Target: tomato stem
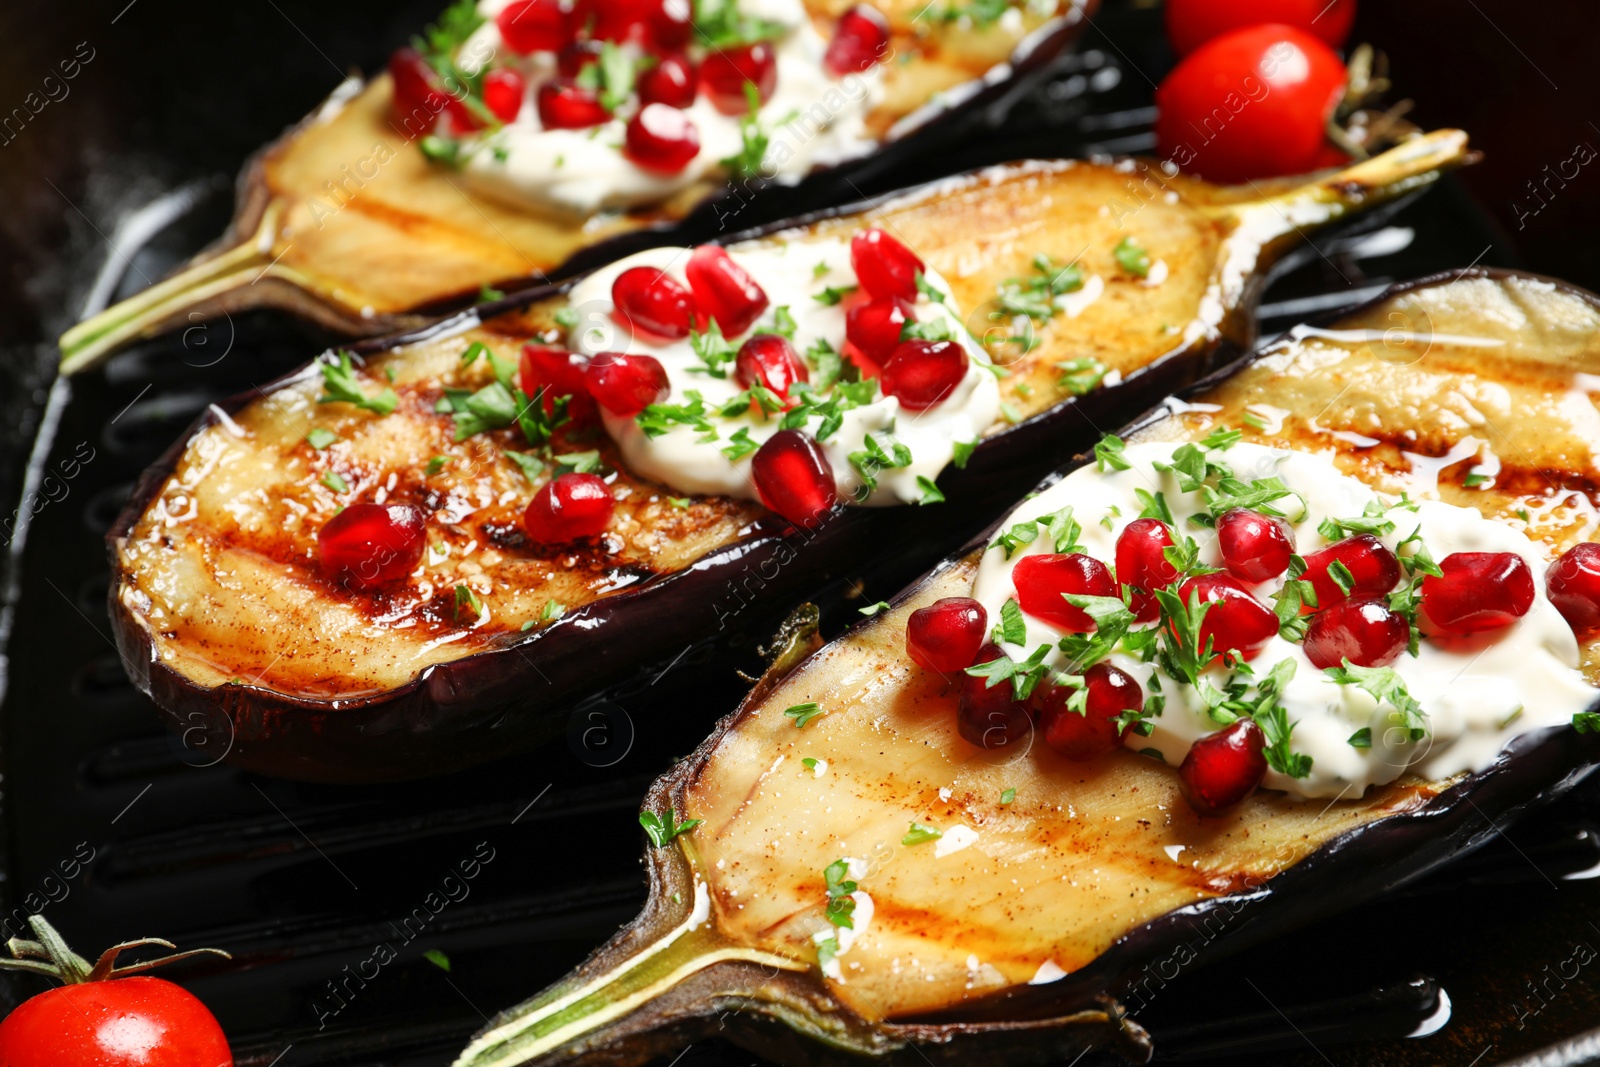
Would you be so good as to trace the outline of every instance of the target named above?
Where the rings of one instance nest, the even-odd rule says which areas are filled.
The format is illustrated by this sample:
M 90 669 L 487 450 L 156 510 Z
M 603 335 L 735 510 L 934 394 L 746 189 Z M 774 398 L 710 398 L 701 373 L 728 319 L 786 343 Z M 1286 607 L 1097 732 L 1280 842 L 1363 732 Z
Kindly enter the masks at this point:
M 27 919 L 37 940 L 13 938 L 6 945 L 13 959 L 0 959 L 0 968 L 42 974 L 66 984 L 75 984 L 115 979 L 143 972 L 204 954 L 232 958 L 228 952 L 212 948 L 189 950 L 118 967 L 116 962 L 121 953 L 132 949 L 153 946 L 172 949 L 177 946 L 161 938 L 142 938 L 117 944 L 105 950 L 93 965 L 72 950 L 64 939 L 44 917 L 36 914 Z

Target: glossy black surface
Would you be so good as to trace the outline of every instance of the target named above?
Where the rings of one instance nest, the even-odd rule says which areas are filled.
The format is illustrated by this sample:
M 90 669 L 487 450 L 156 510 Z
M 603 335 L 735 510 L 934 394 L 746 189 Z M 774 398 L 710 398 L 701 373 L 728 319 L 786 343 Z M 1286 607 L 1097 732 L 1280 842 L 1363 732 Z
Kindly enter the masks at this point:
M 123 678 L 105 629 L 103 532 L 138 474 L 209 401 L 269 379 L 301 361 L 323 341 L 276 317 L 251 316 L 130 352 L 47 403 L 49 338 L 76 315 L 103 261 L 118 269 L 119 296 L 139 287 L 218 232 L 229 212 L 228 177 L 249 151 L 316 102 L 348 63 L 374 68 L 390 46 L 433 15 L 432 5 L 238 4 L 189 9 L 167 0 L 0 12 L 0 90 L 16 101 L 81 39 L 99 49 L 64 100 L 49 105 L 0 155 L 4 281 L 0 295 L 0 500 L 11 515 L 41 412 L 56 410 L 62 419 L 39 469 L 53 472 L 21 561 L 9 560 L 7 688 L 0 711 L 0 799 L 7 915 L 33 895 L 82 952 L 143 933 L 234 950 L 235 966 L 185 972 L 187 984 L 219 1013 L 242 1064 L 443 1065 L 482 1019 L 556 978 L 636 912 L 643 891 L 634 811 L 647 782 L 700 740 L 710 718 L 737 703 L 761 633 L 742 634 L 743 656 L 697 665 L 691 652 L 599 720 L 574 717 L 566 737 L 526 757 L 406 787 L 321 787 L 267 780 L 209 764 L 215 753 L 176 743 Z M 1504 1061 L 1588 1028 L 1600 1014 L 1600 982 L 1593 965 L 1569 966 L 1580 946 L 1597 946 L 1600 791 L 1591 783 L 1470 859 L 1401 894 L 1171 983 L 1141 1015 L 1163 1048 L 1236 1064 L 1487 1064 Z M 884 187 L 1021 155 L 1147 149 L 1149 85 L 1166 64 L 1150 12 L 1113 6 L 1077 56 L 1003 128 L 881 179 Z M 1522 266 L 1452 180 L 1372 237 L 1286 277 L 1267 294 L 1267 332 L 1388 281 L 1480 262 Z M 193 181 L 195 210 L 125 260 L 104 244 L 127 209 Z M 495 857 L 424 925 L 414 915 L 485 841 Z M 711 1040 L 688 1051 L 679 1066 L 749 1064 L 749 1054 Z M 1437 987 L 1454 1002 L 1450 1021 L 1431 1038 L 1403 1039 L 1438 1007 Z M 830 633 L 854 617 L 841 582 L 821 601 Z M 362 980 L 381 941 L 400 957 Z M 68 480 L 61 465 L 86 446 L 95 454 Z M 894 593 L 862 575 L 864 603 Z M 449 954 L 448 974 L 421 957 L 429 948 Z M 1481 46 L 1506 47 L 1487 27 Z M 65 878 L 85 848 L 95 857 Z M 1417 974 L 1438 983 L 1406 990 Z

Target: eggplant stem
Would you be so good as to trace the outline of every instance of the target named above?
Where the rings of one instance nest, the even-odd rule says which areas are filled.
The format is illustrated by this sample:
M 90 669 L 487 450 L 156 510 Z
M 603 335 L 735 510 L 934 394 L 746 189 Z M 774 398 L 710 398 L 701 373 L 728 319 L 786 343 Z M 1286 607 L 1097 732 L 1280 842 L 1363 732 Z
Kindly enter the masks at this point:
M 183 314 L 224 293 L 247 287 L 268 276 L 301 282 L 299 273 L 279 265 L 273 251 L 283 205 L 275 200 L 264 209 L 260 224 L 249 238 L 215 256 L 192 263 L 183 270 L 73 326 L 59 338 L 62 375 L 71 375 L 90 367 L 123 344 L 161 332 Z
M 1474 157 L 1467 147 L 1468 137 L 1462 130 L 1444 129 L 1421 134 L 1382 153 L 1321 176 L 1312 181 L 1253 200 L 1210 206 L 1209 212 L 1219 217 L 1241 219 L 1289 232 L 1303 226 L 1318 226 L 1334 221 L 1350 211 L 1395 198 L 1435 181 L 1444 172 L 1470 162 Z
M 807 971 L 811 966 L 783 955 L 728 943 L 716 930 L 709 911 L 709 894 L 704 884 L 697 882 L 690 915 L 658 940 L 604 972 L 587 978 L 574 988 L 553 989 L 497 1017 L 459 1056 L 454 1067 L 507 1067 L 539 1058 L 566 1044 L 595 1033 L 640 1008 L 701 971 L 720 963 L 738 960 L 790 971 Z

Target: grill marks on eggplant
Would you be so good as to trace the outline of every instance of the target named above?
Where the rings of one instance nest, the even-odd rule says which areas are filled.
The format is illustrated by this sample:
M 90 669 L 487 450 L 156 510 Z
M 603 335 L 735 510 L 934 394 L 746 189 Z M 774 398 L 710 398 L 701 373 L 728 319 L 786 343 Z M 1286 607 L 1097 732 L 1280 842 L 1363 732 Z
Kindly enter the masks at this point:
M 1046 956 L 1069 973 L 1084 968 L 1145 922 L 1197 901 L 1255 889 L 1347 830 L 1417 810 L 1451 783 L 1404 779 L 1354 800 L 1309 803 L 1260 792 L 1221 818 L 1201 819 L 1182 801 L 1173 771 L 1127 751 L 1090 766 L 1066 763 L 1039 744 L 985 753 L 959 740 L 955 727 L 956 691 L 937 675 L 913 669 L 901 650 L 906 619 L 919 606 L 969 591 L 976 555 L 929 579 L 906 600 L 816 654 L 735 719 L 671 794 L 681 809 L 706 821 L 691 843 L 696 869 L 710 884 L 717 924 L 734 941 L 802 959 L 814 958 L 813 932 L 826 929 L 821 871 L 842 856 L 865 859 L 872 872 L 860 882 L 873 898 L 872 934 L 841 957 L 845 983 L 829 982 L 829 991 L 866 1019 L 918 1017 L 988 1004 L 1006 989 L 1025 985 Z M 1557 552 L 1592 531 L 1595 498 L 1587 484 L 1600 438 L 1600 414 L 1587 392 L 1600 361 L 1600 308 L 1574 295 L 1524 278 L 1477 277 L 1419 289 L 1341 323 L 1342 338 L 1312 336 L 1287 345 L 1195 398 L 1197 408 L 1152 424 L 1140 437 L 1169 440 L 1199 439 L 1217 425 L 1240 426 L 1251 439 L 1335 453 L 1340 467 L 1388 491 L 1417 490 L 1417 475 L 1395 449 L 1438 457 L 1473 437 L 1494 442 L 1506 481 L 1465 490 L 1454 467 L 1440 481 L 1442 496 L 1514 524 L 1528 508 L 1530 534 Z M 1450 325 L 1396 366 L 1392 316 L 1421 307 Z M 935 843 L 900 844 L 911 819 L 948 831 L 961 824 L 978 832 L 977 842 L 941 860 Z M 1249 405 L 1269 405 L 1282 426 L 1268 434 L 1241 421 Z M 825 712 L 797 732 L 783 708 L 815 700 Z M 821 780 L 799 763 L 805 756 L 829 761 Z M 1541 321 L 1566 325 L 1569 337 L 1541 335 Z M 1590 680 L 1600 685 L 1593 642 L 1586 655 Z M 1578 494 L 1565 510 L 1549 506 L 1562 493 Z

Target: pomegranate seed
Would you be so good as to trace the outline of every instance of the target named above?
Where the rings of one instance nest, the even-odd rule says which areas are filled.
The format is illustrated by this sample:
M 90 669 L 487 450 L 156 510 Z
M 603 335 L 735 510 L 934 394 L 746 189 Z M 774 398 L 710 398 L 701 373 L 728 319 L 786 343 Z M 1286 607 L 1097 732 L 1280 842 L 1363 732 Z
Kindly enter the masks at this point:
M 1273 611 L 1257 600 L 1235 579 L 1221 572 L 1191 578 L 1180 587 L 1180 595 L 1186 605 L 1196 592 L 1201 605 L 1210 605 L 1201 624 L 1198 643 L 1202 653 L 1209 639 L 1216 655 L 1232 652 L 1248 661 L 1279 632 L 1279 622 Z
M 502 38 L 513 52 L 524 55 L 538 51 L 557 52 L 573 41 L 574 31 L 570 9 L 560 0 L 513 0 L 497 15 L 496 24 Z
M 639 266 L 623 271 L 613 282 L 612 297 L 616 312 L 631 326 L 666 339 L 682 339 L 690 334 L 695 311 L 695 302 L 688 289 L 658 268 Z
M 1316 594 L 1319 608 L 1325 608 L 1348 598 L 1329 573 L 1329 566 L 1337 560 L 1349 570 L 1353 583 L 1348 597 L 1357 599 L 1384 595 L 1391 591 L 1399 581 L 1400 567 L 1397 557 L 1372 534 L 1357 534 L 1311 553 L 1305 557 L 1306 569 L 1301 578 L 1310 581 Z
M 387 66 L 394 86 L 391 104 L 391 118 L 407 136 L 415 137 L 432 130 L 450 101 L 436 73 L 413 47 L 401 47 L 393 53 Z
M 1040 710 L 1040 725 L 1045 743 L 1058 754 L 1075 761 L 1092 760 L 1121 746 L 1123 732 L 1116 721 L 1121 712 L 1143 708 L 1144 695 L 1138 681 L 1109 663 L 1099 663 L 1085 671 L 1084 680 L 1087 687 L 1086 715 L 1067 708 L 1067 701 L 1076 694 L 1077 687 L 1046 684 L 1035 690 L 1035 701 Z
M 1436 630 L 1457 635 L 1483 632 L 1508 626 L 1530 610 L 1534 596 L 1534 584 L 1530 568 L 1520 555 L 1507 552 L 1456 552 L 1446 557 L 1438 563 L 1442 576 L 1426 576 L 1421 587 L 1421 609 Z
M 1066 594 L 1102 596 L 1116 596 L 1116 585 L 1104 564 L 1083 553 L 1065 554 L 1030 554 L 1019 560 L 1012 575 L 1020 608 L 1024 613 L 1069 632 L 1090 632 L 1096 627 L 1090 615 L 1063 599 Z
M 1264 582 L 1285 573 L 1295 549 L 1293 531 L 1285 520 L 1243 508 L 1233 508 L 1224 513 L 1217 521 L 1218 540 L 1223 561 L 1228 571 L 1241 580 L 1254 583 Z
M 502 68 L 488 72 L 483 79 L 483 95 L 485 106 L 503 122 L 509 123 L 515 120 L 521 109 L 525 96 L 525 84 L 521 76 L 514 71 Z
M 743 343 L 737 353 L 735 363 L 735 380 L 746 388 L 759 384 L 788 400 L 790 387 L 796 382 L 809 381 L 808 369 L 789 342 L 784 337 L 768 334 L 756 334 Z
M 958 731 L 965 740 L 979 748 L 998 749 L 1017 742 L 1028 734 L 1033 724 L 1026 704 L 1015 699 L 1013 686 L 1008 681 L 989 687 L 986 679 L 964 674 L 961 679 L 957 721 Z M 982 645 L 974 659 L 975 663 L 990 662 L 1005 656 L 998 646 L 990 643 Z
M 1154 591 L 1165 588 L 1178 578 L 1177 569 L 1165 558 L 1164 549 L 1174 544 L 1170 529 L 1157 518 L 1140 518 L 1129 524 L 1118 537 L 1115 552 L 1116 571 L 1119 582 L 1132 590 L 1130 608 L 1140 622 L 1151 622 L 1160 614 Z
M 638 80 L 638 91 L 642 104 L 657 103 L 681 109 L 692 106 L 698 92 L 698 72 L 692 61 L 680 53 L 662 57 L 657 64 L 641 74 Z
M 579 25 L 591 22 L 590 35 L 595 40 L 619 42 L 637 38 L 643 35 L 652 13 L 650 0 L 590 0 L 579 5 Z
M 851 242 L 851 263 L 860 285 L 871 297 L 879 299 L 897 297 L 914 303 L 918 295 L 915 276 L 926 271 L 924 262 L 900 242 L 880 229 L 872 228 L 855 234 Z
M 655 0 L 648 22 L 649 45 L 656 51 L 665 52 L 681 50 L 690 42 L 693 33 L 692 6 L 690 0 Z
M 937 404 L 951 394 L 967 373 L 968 359 L 965 349 L 955 341 L 910 340 L 900 343 L 882 369 L 881 378 L 883 392 L 898 399 L 908 410 L 922 410 Z
M 745 88 L 746 83 L 755 85 L 761 106 L 772 97 L 777 81 L 776 53 L 769 42 L 759 41 L 743 46 L 714 50 L 704 59 L 701 69 L 701 82 L 707 96 L 718 111 L 726 115 L 745 115 L 749 111 Z
M 602 51 L 602 43 L 596 40 L 584 39 L 571 41 L 558 53 L 557 62 L 558 73 L 563 77 L 574 78 L 585 68 L 599 62 Z
M 828 47 L 823 60 L 824 67 L 832 75 L 840 78 L 852 73 L 863 73 L 882 60 L 887 51 L 889 36 L 889 26 L 883 15 L 871 6 L 859 4 L 843 12 L 837 25 L 834 37 Z
M 912 613 L 907 623 L 906 646 L 911 659 L 920 666 L 931 671 L 946 673 L 963 670 L 974 663 L 979 649 L 984 644 L 987 627 L 987 614 L 983 605 L 974 599 L 965 597 L 947 597 Z
M 1202 815 L 1217 815 L 1239 803 L 1252 793 L 1265 775 L 1267 765 L 1264 755 L 1265 737 L 1253 719 L 1241 718 L 1226 728 L 1199 739 L 1191 746 L 1179 769 L 1180 784 L 1184 795 L 1191 807 Z
M 542 396 L 542 404 L 547 414 L 552 413 L 555 399 L 564 396 L 570 397 L 567 410 L 569 417 L 576 423 L 585 421 L 595 413 L 595 402 L 588 392 L 586 373 L 589 362 L 584 356 L 554 347 L 532 344 L 523 347 L 520 368 L 520 386 L 529 397 Z
M 347 506 L 322 527 L 318 534 L 318 557 L 324 572 L 353 589 L 366 590 L 407 577 L 417 566 L 424 550 L 426 517 L 422 510 L 411 505 L 359 503 Z
M 814 439 L 795 429 L 778 431 L 760 447 L 752 458 L 752 477 L 762 504 L 795 525 L 809 528 L 818 525 L 837 502 L 837 490 L 832 470 L 824 452 Z
M 735 337 L 745 332 L 769 305 L 767 294 L 721 246 L 705 245 L 694 249 L 685 268 L 685 274 L 693 291 L 696 307 L 700 314 L 715 320 L 725 337 Z
M 610 112 L 603 107 L 596 91 L 584 88 L 567 78 L 556 78 L 543 83 L 537 91 L 537 106 L 542 126 L 547 129 L 586 129 L 600 124 L 610 119 Z
M 610 488 L 600 476 L 586 473 L 568 473 L 559 476 L 542 487 L 535 495 L 524 513 L 524 526 L 531 540 L 543 544 L 557 544 L 597 536 L 607 528 L 614 510 L 614 502 Z
M 664 367 L 655 357 L 602 351 L 591 359 L 585 372 L 585 384 L 588 391 L 599 404 L 614 415 L 626 417 L 636 415 L 650 405 L 665 400 L 670 392 L 670 383 Z
M 1574 546 L 1565 553 L 1549 568 L 1546 578 L 1547 595 L 1576 633 L 1584 636 L 1600 628 L 1600 544 L 1585 542 Z
M 1327 608 L 1313 617 L 1306 632 L 1303 647 L 1308 659 L 1319 669 L 1341 666 L 1346 659 L 1356 666 L 1379 667 L 1394 662 L 1409 644 L 1410 627 L 1405 619 L 1392 611 L 1380 600 L 1344 601 Z
M 875 365 L 880 366 L 888 360 L 898 345 L 905 325 L 914 320 L 911 306 L 901 298 L 890 298 L 854 304 L 846 313 L 846 340 Z
M 646 104 L 628 123 L 625 132 L 624 156 L 643 169 L 665 174 L 676 174 L 684 170 L 700 151 L 699 130 L 684 112 L 660 103 Z

